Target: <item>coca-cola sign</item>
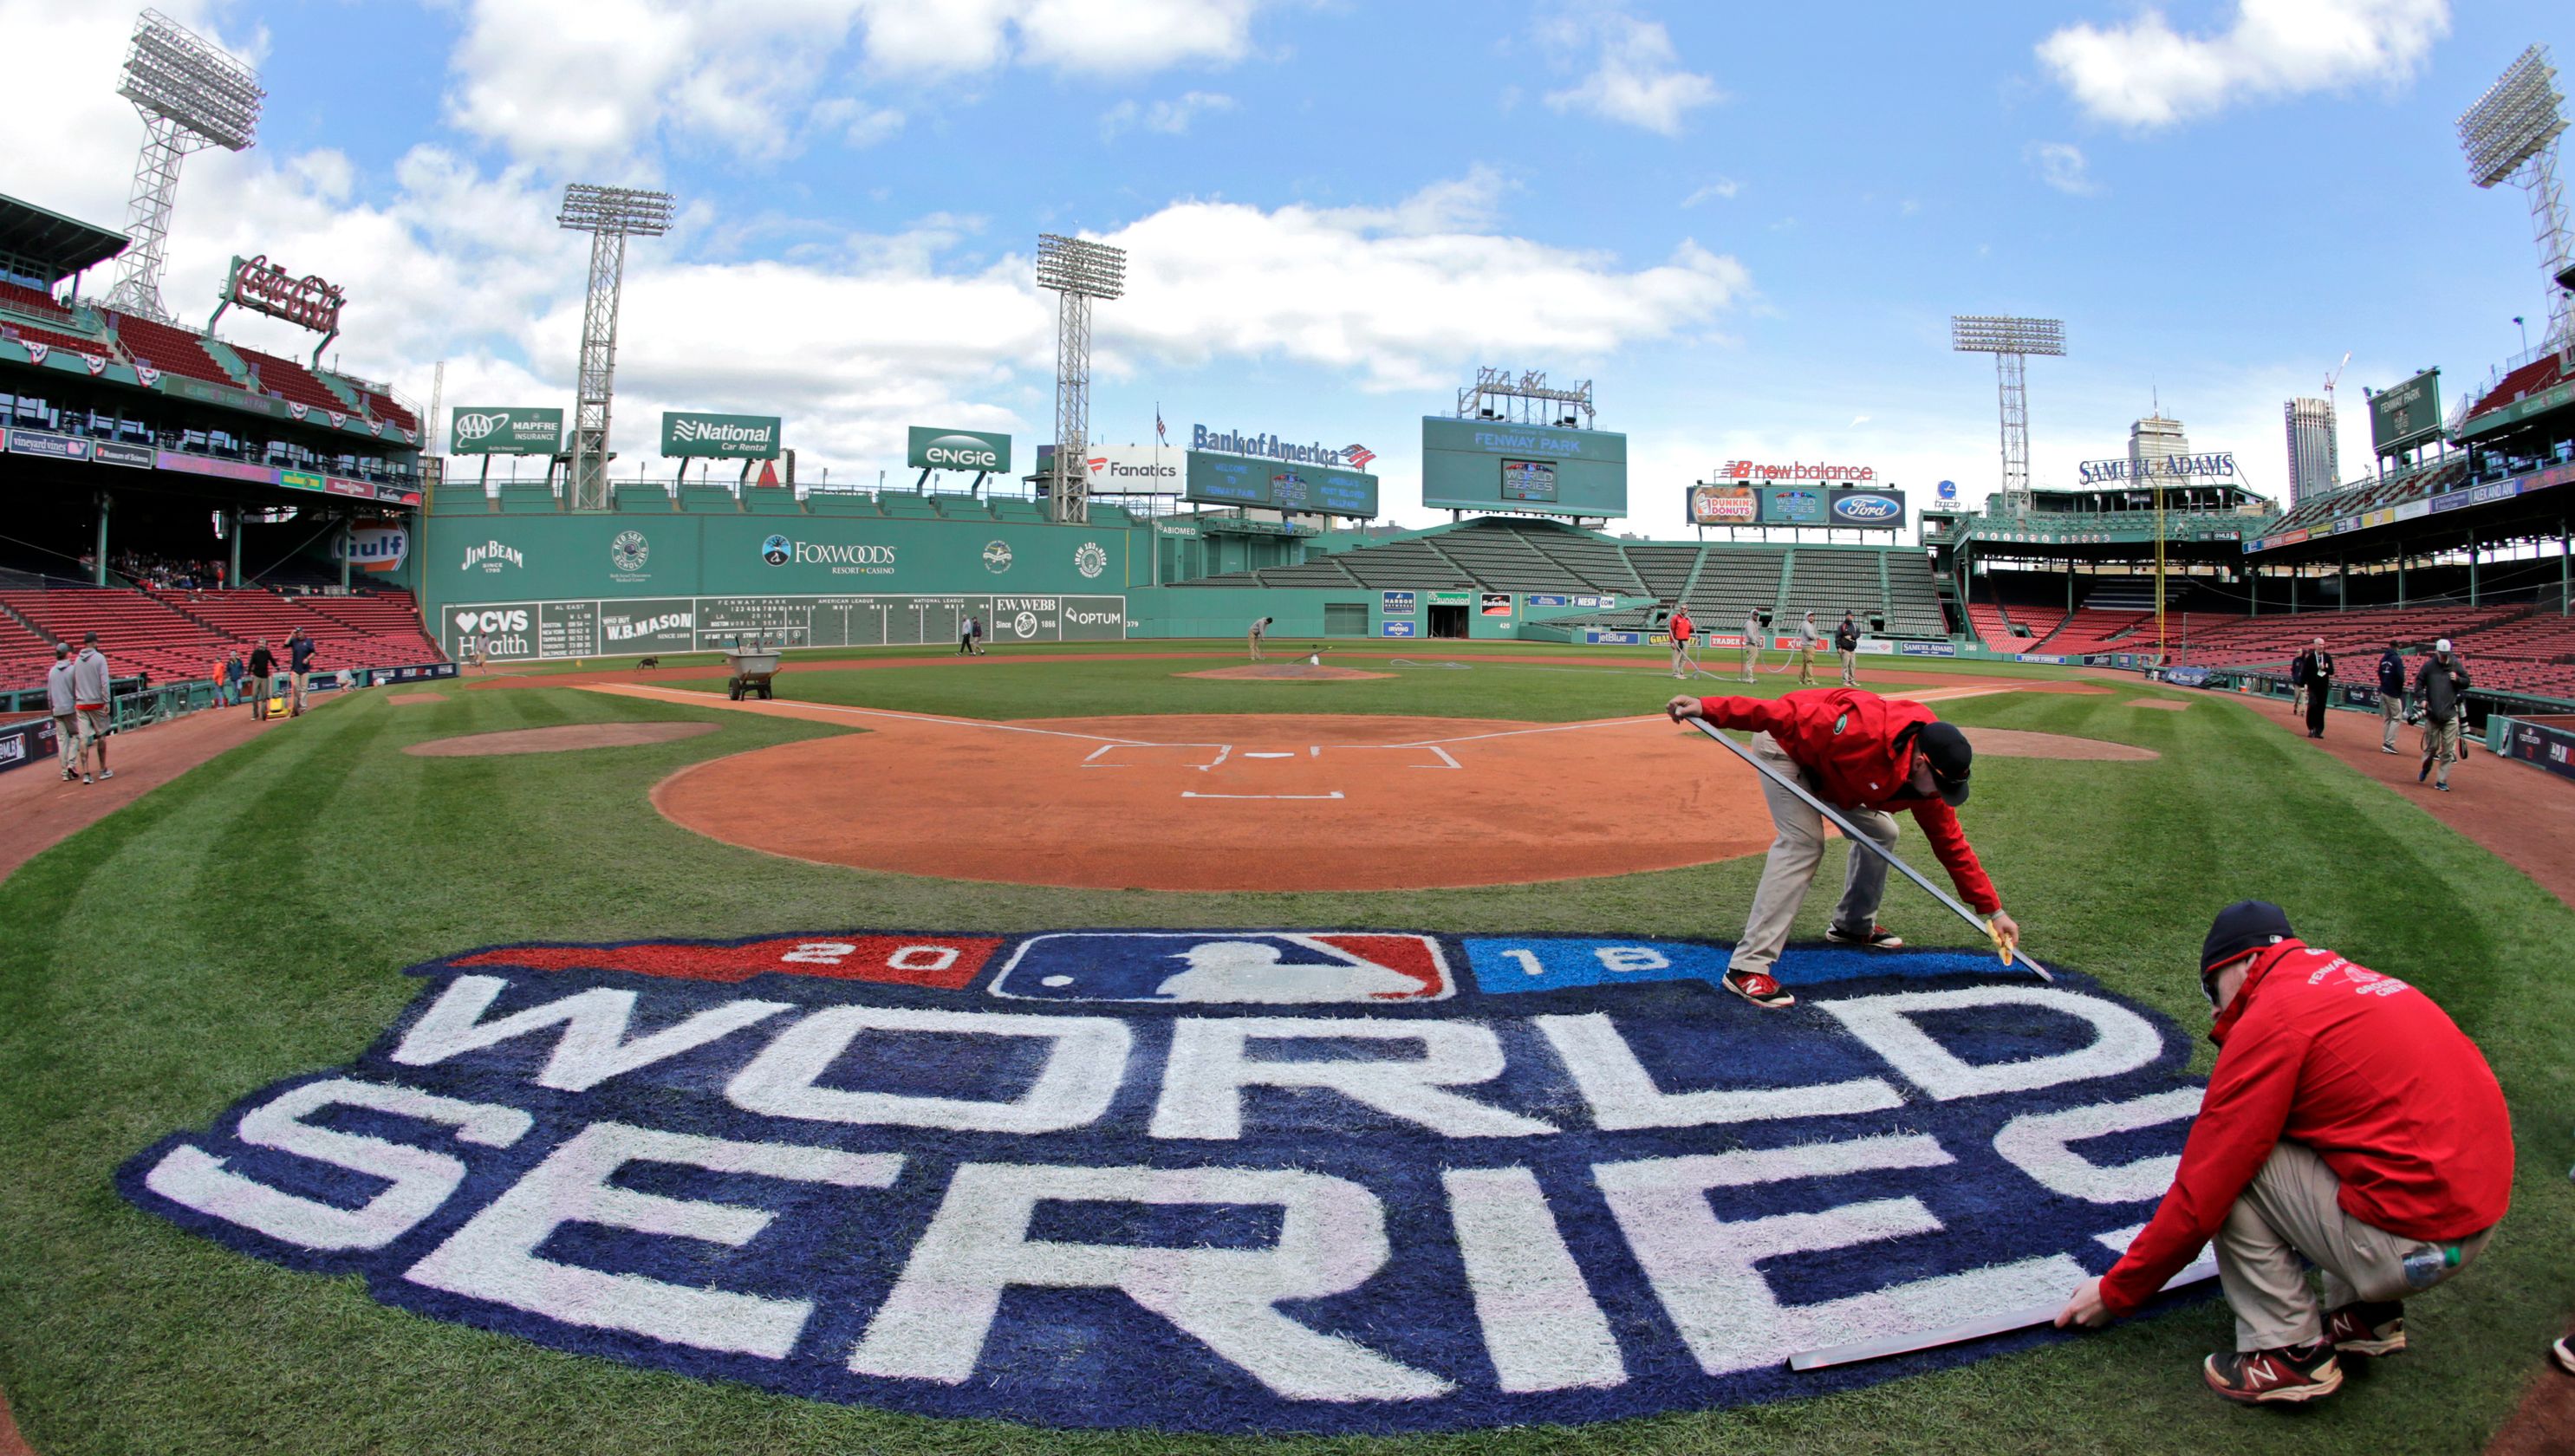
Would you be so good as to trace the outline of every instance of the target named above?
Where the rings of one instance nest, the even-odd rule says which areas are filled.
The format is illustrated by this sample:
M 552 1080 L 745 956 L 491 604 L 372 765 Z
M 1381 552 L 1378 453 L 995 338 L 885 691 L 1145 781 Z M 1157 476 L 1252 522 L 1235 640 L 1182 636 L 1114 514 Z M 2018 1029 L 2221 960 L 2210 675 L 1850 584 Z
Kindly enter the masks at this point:
M 248 259 L 236 257 L 224 296 L 225 301 L 278 317 L 315 332 L 337 334 L 345 292 L 316 275 L 294 278 L 263 255 Z

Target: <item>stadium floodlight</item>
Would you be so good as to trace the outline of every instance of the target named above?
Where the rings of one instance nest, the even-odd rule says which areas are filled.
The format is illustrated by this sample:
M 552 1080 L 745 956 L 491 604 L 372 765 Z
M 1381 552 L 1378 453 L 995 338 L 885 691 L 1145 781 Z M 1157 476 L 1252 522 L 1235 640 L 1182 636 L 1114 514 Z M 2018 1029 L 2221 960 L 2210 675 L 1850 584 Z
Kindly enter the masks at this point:
M 147 130 L 130 193 L 126 232 L 129 242 L 106 300 L 108 306 L 165 322 L 171 318 L 158 289 L 166 264 L 166 242 L 181 162 L 187 153 L 213 145 L 237 152 L 253 146 L 265 96 L 254 71 L 218 47 L 156 11 L 147 10 L 137 19 L 117 93 L 134 103 Z
M 2509 181 L 2527 193 L 2549 299 L 2551 323 L 2544 344 L 2558 349 L 2575 348 L 2575 309 L 2560 279 L 2570 268 L 2570 238 L 2557 171 L 2559 140 L 2567 125 L 2550 55 L 2545 45 L 2532 45 L 2488 89 L 2456 122 L 2460 146 L 2472 183 L 2483 190 Z
M 1994 354 L 1997 365 L 2003 489 L 2006 511 L 2026 511 L 2029 506 L 2026 384 L 2026 356 L 2062 357 L 2066 353 L 2062 321 L 2006 316 L 1952 316 L 1952 351 Z
M 1035 272 L 1039 286 L 1061 296 L 1057 380 L 1057 428 L 1050 483 L 1054 519 L 1061 523 L 1088 523 L 1088 431 L 1092 302 L 1124 296 L 1126 251 L 1103 243 L 1054 234 L 1040 235 Z
M 591 233 L 593 240 L 579 367 L 570 481 L 572 509 L 606 511 L 610 505 L 606 469 L 608 458 L 616 337 L 626 239 L 631 236 L 654 237 L 665 235 L 673 224 L 675 203 L 668 193 L 585 184 L 568 184 L 557 222 L 563 229 Z

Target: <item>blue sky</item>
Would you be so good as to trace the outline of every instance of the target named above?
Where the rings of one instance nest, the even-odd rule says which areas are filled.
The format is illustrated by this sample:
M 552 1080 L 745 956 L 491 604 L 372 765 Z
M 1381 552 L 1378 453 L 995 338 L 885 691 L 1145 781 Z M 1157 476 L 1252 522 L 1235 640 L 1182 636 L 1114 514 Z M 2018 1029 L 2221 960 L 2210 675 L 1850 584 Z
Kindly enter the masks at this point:
M 2451 398 L 2521 346 L 2510 318 L 2544 311 L 2523 198 L 2466 183 L 2452 120 L 2532 41 L 2575 58 L 2566 6 L 2386 0 L 1804 8 L 1582 3 L 1376 6 L 1218 0 L 754 0 L 668 6 L 624 0 L 463 0 L 443 6 L 230 3 L 165 7 L 255 60 L 272 94 L 259 148 L 191 159 L 173 234 L 172 307 L 200 316 L 230 255 L 258 251 L 351 288 L 343 361 L 424 401 L 445 358 L 448 404 L 568 404 L 584 257 L 551 220 L 564 181 L 655 182 L 684 200 L 681 231 L 635 249 L 622 345 L 619 437 L 632 463 L 664 406 L 780 412 L 809 478 L 899 479 L 907 423 L 1011 429 L 1028 453 L 1051 432 L 1052 311 L 1027 280 L 1034 234 L 1082 230 L 1132 249 L 1134 295 L 1101 310 L 1095 438 L 1149 440 L 1152 418 L 1371 446 L 1394 514 L 1415 521 L 1418 416 L 1445 411 L 1479 362 L 1597 381 L 1602 426 L 1630 433 L 1634 528 L 1677 535 L 1682 487 L 1726 458 L 1864 463 L 1916 490 L 1950 477 L 1974 500 L 1996 479 L 1991 366 L 1947 351 L 1950 312 L 2024 312 L 2065 318 L 2072 357 L 2032 365 L 2033 449 L 2041 484 L 2072 485 L 2076 460 L 2120 452 L 2127 424 L 2158 397 L 2202 449 L 2235 450 L 2257 490 L 2285 489 L 2280 402 L 2317 390 L 2345 349 L 2345 475 L 2366 456 L 2359 388 L 2439 363 Z M 0 172 L 0 190 L 115 225 L 141 128 L 111 92 L 127 13 L 0 0 L 0 29 L 61 60 L 34 83 L 68 145 Z M 248 342 L 289 348 L 294 336 L 245 321 Z

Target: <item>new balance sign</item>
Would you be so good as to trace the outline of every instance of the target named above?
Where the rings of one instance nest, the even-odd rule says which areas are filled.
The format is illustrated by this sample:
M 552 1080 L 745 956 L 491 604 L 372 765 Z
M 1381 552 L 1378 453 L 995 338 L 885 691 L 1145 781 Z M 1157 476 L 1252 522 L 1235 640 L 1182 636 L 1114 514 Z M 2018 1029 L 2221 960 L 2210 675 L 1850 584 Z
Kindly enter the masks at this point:
M 181 1227 L 289 1269 L 362 1280 L 375 1299 L 419 1314 L 682 1375 L 923 1414 L 1163 1431 L 1363 1433 L 1579 1423 L 1816 1395 L 2060 1338 L 2047 1330 L 1803 1375 L 1782 1368 L 1789 1353 L 2052 1303 L 2114 1261 L 2164 1190 L 2198 1100 L 2188 1036 L 2157 1013 L 2069 973 L 2044 986 L 1975 954 L 1793 948 L 1780 967 L 1807 1004 L 1778 1018 L 1718 990 L 1727 947 L 1698 941 L 1311 930 L 1079 930 L 1018 935 L 857 929 L 727 940 L 503 945 L 419 965 L 413 1004 L 355 1061 L 286 1078 L 135 1154 L 116 1175 L 122 1196 Z

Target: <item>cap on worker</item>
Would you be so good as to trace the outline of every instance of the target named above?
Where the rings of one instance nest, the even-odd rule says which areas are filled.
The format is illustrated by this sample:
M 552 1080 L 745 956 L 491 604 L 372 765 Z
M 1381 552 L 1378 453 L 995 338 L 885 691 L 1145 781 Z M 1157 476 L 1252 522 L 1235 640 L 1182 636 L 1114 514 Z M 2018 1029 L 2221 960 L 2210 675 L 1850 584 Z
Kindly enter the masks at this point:
M 1954 725 L 1936 720 L 1923 726 L 1916 738 L 1917 747 L 1930 765 L 1936 790 L 1943 800 L 1955 808 L 1967 801 L 1973 749 L 1963 732 Z
M 2435 652 L 2446 654 L 2453 651 L 2451 641 L 2445 638 L 2436 641 Z
M 2201 957 L 2202 976 L 2237 958 L 2295 935 L 2283 909 L 2271 901 L 2242 900 L 2229 905 L 2217 914 L 2204 941 Z
M 93 645 L 97 644 L 99 640 L 98 635 L 95 631 L 89 631 L 84 634 L 83 640 L 86 645 Z
M 56 643 L 55 648 L 57 659 L 64 659 L 71 656 L 72 650 L 69 643 Z

